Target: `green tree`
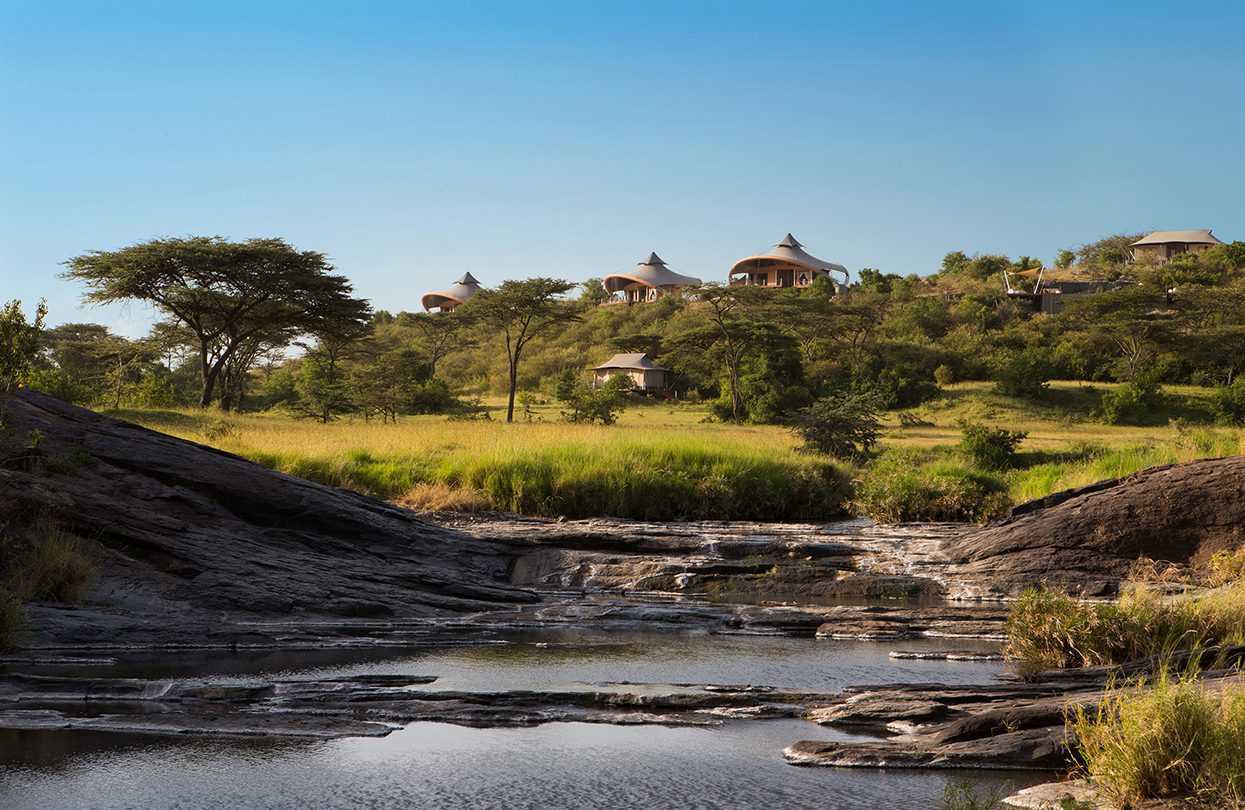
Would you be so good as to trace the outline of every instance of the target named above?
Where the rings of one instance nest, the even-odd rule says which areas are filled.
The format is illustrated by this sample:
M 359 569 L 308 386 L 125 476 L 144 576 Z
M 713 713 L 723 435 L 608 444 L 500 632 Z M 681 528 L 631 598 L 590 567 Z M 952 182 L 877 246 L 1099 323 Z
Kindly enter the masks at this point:
M 20 301 L 11 300 L 0 311 L 0 412 L 4 407 L 13 389 L 25 386 L 32 372 L 38 351 L 40 334 L 47 311 L 46 305 L 42 300 L 36 307 L 33 321 L 28 323 Z
M 1066 269 L 1072 266 L 1076 262 L 1077 253 L 1073 250 L 1065 249 L 1058 252 L 1054 263 L 1056 268 L 1061 269 Z
M 523 353 L 531 341 L 557 326 L 581 319 L 574 306 L 561 298 L 575 286 L 566 280 L 538 277 L 525 280 L 503 282 L 497 289 L 482 289 L 461 307 L 471 316 L 481 323 L 498 330 L 503 337 L 507 354 L 508 376 L 507 422 L 513 422 L 518 372 Z
M 441 360 L 453 351 L 470 347 L 475 344 L 468 334 L 468 329 L 471 325 L 471 320 L 459 307 L 450 312 L 440 313 L 401 313 L 397 320 L 398 327 L 412 329 L 419 337 L 419 344 L 427 361 L 429 378 L 435 378 L 438 365 Z
M 610 294 L 605 290 L 602 279 L 593 277 L 586 280 L 579 285 L 579 300 L 587 304 L 595 306 L 604 303 L 610 299 Z
M 840 459 L 858 459 L 867 455 L 876 444 L 880 434 L 879 404 L 873 395 L 864 393 L 841 393 L 820 399 L 800 413 L 792 428 L 808 448 Z
M 84 283 L 89 288 L 83 299 L 99 304 L 127 301 L 147 302 L 189 330 L 196 344 L 201 382 L 199 405 L 207 408 L 214 400 L 217 384 L 231 359 L 263 333 L 269 345 L 288 345 L 297 335 L 320 332 L 330 320 L 366 321 L 371 311 L 366 301 L 351 297 L 352 287 L 344 278 L 331 274 L 332 268 L 323 253 L 296 250 L 279 238 L 253 239 L 235 244 L 218 237 L 192 237 L 184 239 L 158 239 L 113 251 L 92 251 L 67 261 L 64 277 Z

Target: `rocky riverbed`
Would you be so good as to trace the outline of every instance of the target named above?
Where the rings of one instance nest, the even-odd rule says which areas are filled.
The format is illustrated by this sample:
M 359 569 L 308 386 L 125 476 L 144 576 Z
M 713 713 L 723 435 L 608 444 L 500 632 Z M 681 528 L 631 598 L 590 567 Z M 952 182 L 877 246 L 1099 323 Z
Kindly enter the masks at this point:
M 1225 459 L 1159 469 L 1048 499 L 997 525 L 982 528 L 949 524 L 881 527 L 862 520 L 822 525 L 535 520 L 505 516 L 420 515 L 376 500 L 272 472 L 234 456 L 26 393 L 13 403 L 14 429 L 40 431 L 39 447 L 0 466 L 0 515 L 17 541 L 31 539 L 51 521 L 86 542 L 99 575 L 82 605 L 29 604 L 18 645 L 0 660 L 0 729 L 34 733 L 49 729 L 307 739 L 384 736 L 411 723 L 446 723 L 471 727 L 524 727 L 553 723 L 702 728 L 789 720 L 843 732 L 834 738 L 790 739 L 782 752 L 790 764 L 853 767 L 1057 770 L 1069 764 L 1062 714 L 1069 705 L 1092 705 L 1109 673 L 1085 672 L 1028 685 L 1011 679 L 997 659 L 1009 597 L 1037 582 L 1083 595 L 1110 596 L 1138 555 L 1188 563 L 1230 543 L 1245 513 L 1242 459 Z M 456 688 L 438 672 L 350 672 L 322 676 L 271 671 L 151 677 L 91 662 L 143 651 L 206 650 L 383 650 L 442 644 L 489 645 L 502 635 L 552 631 L 624 634 L 641 630 L 674 638 L 796 639 L 815 646 L 827 671 L 844 666 L 835 645 L 884 644 L 885 672 L 916 675 L 902 683 L 867 687 L 839 679 L 825 688 L 783 683 L 783 668 L 753 667 L 745 680 L 656 678 L 505 688 Z M 956 665 L 994 666 L 994 674 L 976 683 L 947 683 L 906 668 Z

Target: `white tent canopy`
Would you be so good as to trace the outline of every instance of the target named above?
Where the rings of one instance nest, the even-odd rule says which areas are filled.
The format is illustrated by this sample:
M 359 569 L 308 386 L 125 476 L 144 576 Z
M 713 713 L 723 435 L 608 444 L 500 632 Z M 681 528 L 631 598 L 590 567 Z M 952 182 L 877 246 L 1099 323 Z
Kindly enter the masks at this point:
M 451 309 L 471 298 L 480 288 L 479 282 L 468 272 L 454 282 L 452 286 L 445 290 L 426 293 L 422 296 L 421 303 L 425 310 L 430 310 L 434 308 Z
M 849 278 L 848 271 L 843 265 L 822 260 L 809 254 L 802 245 L 790 232 L 767 253 L 748 257 L 737 262 L 732 266 L 729 275 L 753 274 L 766 271 L 771 268 L 778 268 L 810 271 L 814 275 L 833 272 L 842 274 L 845 281 Z
M 702 283 L 700 279 L 673 272 L 656 253 L 652 252 L 648 258 L 640 263 L 629 273 L 610 274 L 603 279 L 604 289 L 611 294 L 631 288 L 641 287 L 657 290 L 667 290 L 681 286 L 698 286 Z

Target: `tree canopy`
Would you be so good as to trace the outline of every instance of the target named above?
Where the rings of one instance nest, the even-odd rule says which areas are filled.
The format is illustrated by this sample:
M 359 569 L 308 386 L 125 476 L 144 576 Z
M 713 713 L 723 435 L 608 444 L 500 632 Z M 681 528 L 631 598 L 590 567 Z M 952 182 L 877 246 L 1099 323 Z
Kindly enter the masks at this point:
M 265 350 L 287 346 L 300 334 L 319 334 L 352 323 L 365 323 L 371 311 L 367 301 L 351 297 L 352 287 L 346 279 L 334 274 L 324 253 L 297 250 L 278 237 L 231 242 L 221 237 L 158 238 L 114 251 L 92 251 L 66 261 L 64 277 L 84 283 L 88 288 L 83 300 L 100 304 L 128 301 L 146 302 L 189 331 L 196 345 L 201 382 L 200 407 L 212 404 L 218 383 L 234 362 L 234 374 Z

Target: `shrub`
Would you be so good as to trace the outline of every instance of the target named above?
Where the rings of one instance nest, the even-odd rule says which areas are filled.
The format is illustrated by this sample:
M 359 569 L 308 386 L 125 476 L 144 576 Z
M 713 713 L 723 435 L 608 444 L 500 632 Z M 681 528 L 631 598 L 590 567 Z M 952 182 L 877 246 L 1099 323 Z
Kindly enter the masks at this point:
M 563 418 L 572 423 L 591 423 L 599 421 L 604 425 L 611 425 L 616 422 L 618 414 L 625 409 L 626 401 L 624 392 L 630 383 L 630 378 L 622 374 L 611 377 L 601 388 L 594 388 L 585 384 L 576 385 L 572 390 L 566 402 L 571 410 L 562 412 Z
M 946 386 L 955 382 L 955 372 L 949 365 L 943 364 L 937 367 L 934 372 L 934 378 L 936 383 L 940 386 Z
M 1027 436 L 1027 431 L 1013 431 L 960 420 L 958 423 L 961 429 L 962 437 L 958 447 L 968 457 L 969 461 L 977 466 L 992 470 L 1000 470 L 1009 467 L 1014 460 L 1017 448 Z
M 995 392 L 1005 396 L 1009 396 L 1032 399 L 1037 397 L 1048 388 L 1049 381 L 1053 376 L 1051 365 L 1039 351 L 1029 349 L 1016 353 L 996 369 L 993 375 Z
M 94 398 L 94 392 L 90 387 L 78 381 L 73 375 L 59 368 L 36 369 L 30 376 L 30 387 L 64 402 L 85 406 L 90 404 Z
M 1245 687 L 1235 683 L 1213 693 L 1191 672 L 1177 677 L 1163 670 L 1152 681 L 1110 686 L 1096 709 L 1075 708 L 1072 719 L 1079 751 L 1086 771 L 1100 791 L 1123 807 L 1151 799 L 1196 798 L 1200 806 L 1241 807 L 1245 797 Z
M 1120 424 L 1138 421 L 1163 403 L 1163 393 L 1156 374 L 1142 374 L 1122 386 L 1104 393 L 1101 399 L 1099 415 L 1102 421 L 1108 424 Z
M 1211 409 L 1217 420 L 1223 423 L 1239 426 L 1245 425 L 1245 378 L 1239 378 L 1231 384 L 1218 389 L 1211 402 Z
M 79 540 L 58 527 L 48 524 L 43 527 L 40 536 L 32 546 L 18 561 L 21 574 L 22 594 L 26 600 L 74 603 L 81 601 L 95 576 L 95 569 L 85 553 Z
M 938 396 L 940 391 L 930 372 L 918 370 L 906 365 L 896 365 L 885 369 L 873 377 L 860 377 L 853 380 L 852 387 L 855 392 L 873 395 L 877 401 L 878 407 L 889 410 L 914 407 Z
M 805 447 L 837 458 L 848 459 L 860 458 L 869 453 L 878 440 L 881 425 L 877 413 L 878 403 L 874 395 L 855 393 L 833 395 L 817 400 L 813 405 L 800 412 L 792 429 L 804 442 Z
M 1004 482 L 995 475 L 947 462 L 921 465 L 912 454 L 894 453 L 876 462 L 858 485 L 856 498 L 859 508 L 870 517 L 882 523 L 925 521 L 984 521 L 1004 514 L 1010 505 Z

